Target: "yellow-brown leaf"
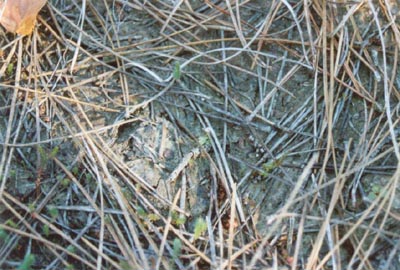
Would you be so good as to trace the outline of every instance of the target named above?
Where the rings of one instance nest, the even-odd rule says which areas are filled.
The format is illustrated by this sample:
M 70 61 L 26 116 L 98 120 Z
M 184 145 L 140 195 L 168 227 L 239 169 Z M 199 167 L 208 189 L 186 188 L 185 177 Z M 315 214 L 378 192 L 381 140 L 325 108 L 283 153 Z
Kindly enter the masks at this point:
M 29 35 L 33 30 L 35 23 L 37 15 L 42 7 L 46 4 L 47 0 L 0 0 L 0 24 L 8 31 L 22 35 Z

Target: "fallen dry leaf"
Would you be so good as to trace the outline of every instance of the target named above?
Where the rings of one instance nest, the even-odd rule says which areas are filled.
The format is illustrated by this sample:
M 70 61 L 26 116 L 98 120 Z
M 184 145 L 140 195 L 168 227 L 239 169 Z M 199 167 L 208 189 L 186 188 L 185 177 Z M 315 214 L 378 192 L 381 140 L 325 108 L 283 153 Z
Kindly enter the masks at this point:
M 37 15 L 42 7 L 46 4 L 47 0 L 0 0 L 0 24 L 5 27 L 7 31 L 13 32 L 22 35 L 29 35 L 33 30 L 35 23 Z

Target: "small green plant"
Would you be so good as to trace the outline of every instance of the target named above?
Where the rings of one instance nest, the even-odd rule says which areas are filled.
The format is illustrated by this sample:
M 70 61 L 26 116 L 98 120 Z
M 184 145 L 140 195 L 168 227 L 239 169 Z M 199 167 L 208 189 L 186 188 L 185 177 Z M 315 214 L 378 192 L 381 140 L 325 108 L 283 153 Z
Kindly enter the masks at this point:
M 134 200 L 133 193 L 127 188 L 122 188 L 122 193 L 127 201 L 132 201 Z
M 173 74 L 173 78 L 176 80 L 179 80 L 181 76 L 181 70 L 180 63 L 178 62 L 176 62 L 174 68 Z
M 43 234 L 47 237 L 48 237 L 50 233 L 50 229 L 48 224 L 44 224 L 43 228 L 42 231 L 43 229 Z
M 194 233 L 194 240 L 198 239 L 207 229 L 207 224 L 204 220 L 204 219 L 200 217 L 196 220 L 195 224 Z
M 108 215 L 107 214 L 104 218 L 105 225 L 106 224 L 111 224 L 112 222 L 112 220 L 110 216 Z
M 10 178 L 13 178 L 13 180 L 16 176 L 16 170 L 10 170 L 9 174 Z
M 86 181 L 90 181 L 92 179 L 92 175 L 90 173 L 86 173 L 85 175 Z
M 10 241 L 11 240 L 11 236 L 7 231 L 2 228 L 0 228 L 0 240 L 4 241 L 3 242 L 3 244 L 7 245 Z
M 71 171 L 74 175 L 78 175 L 79 169 L 77 166 L 74 166 Z
M 123 270 L 133 270 L 133 269 L 129 264 L 129 262 L 125 260 L 121 260 L 119 263 L 120 269 Z
M 150 222 L 154 222 L 159 220 L 160 218 L 158 215 L 151 213 L 147 215 L 147 217 Z
M 171 218 L 172 225 L 173 224 L 177 226 L 179 226 L 185 224 L 186 220 L 186 217 L 182 216 L 178 213 L 176 211 L 172 211 L 171 216 L 172 220 Z
M 9 226 L 9 227 L 16 228 L 17 228 L 17 224 L 11 219 L 8 219 L 5 224 Z
M 173 254 L 172 254 L 174 259 L 178 258 L 181 254 L 182 244 L 181 240 L 179 238 L 175 238 L 173 242 Z
M 35 203 L 29 203 L 28 206 L 30 213 L 33 213 L 34 212 L 36 208 Z
M 67 264 L 65 268 L 65 270 L 72 270 L 76 269 L 74 265 L 72 264 Z
M 14 69 L 14 65 L 13 63 L 9 63 L 9 65 L 7 67 L 6 72 L 7 76 L 11 76 L 13 73 Z
M 45 167 L 48 161 L 48 156 L 46 151 L 43 147 L 39 145 L 37 148 L 40 156 L 40 165 L 42 168 Z
M 285 157 L 286 156 L 279 157 L 281 158 L 271 160 L 266 163 L 265 162 L 262 166 L 263 171 L 260 176 L 267 177 L 272 171 L 273 170 L 278 167 L 282 164 Z
M 146 211 L 141 207 L 139 206 L 137 206 L 136 211 L 137 209 L 137 213 L 141 218 L 145 218 L 147 215 Z
M 71 182 L 69 178 L 65 178 L 61 175 L 57 175 L 59 176 L 56 176 L 57 181 L 59 181 L 64 188 L 68 187 L 70 183 Z
M 8 237 L 8 233 L 2 228 L 0 228 L 0 240 L 4 240 Z
M 69 246 L 66 248 L 68 252 L 75 254 L 76 253 L 76 249 L 75 246 L 71 245 L 67 245 Z
M 46 150 L 44 147 L 40 146 L 37 147 L 40 157 L 40 164 L 42 168 L 45 168 L 49 160 L 53 159 L 57 154 L 59 150 L 59 148 L 58 146 L 54 147 L 51 151 Z
M 33 268 L 31 268 L 35 261 L 35 256 L 32 254 L 28 253 L 24 258 L 24 259 L 22 263 L 17 269 L 20 270 L 30 270 Z
M 210 145 L 211 144 L 210 142 L 210 138 L 207 136 L 202 136 L 198 138 L 198 140 L 199 144 L 203 147 L 206 147 Z
M 64 177 L 61 181 L 61 185 L 64 187 L 68 187 L 71 181 L 69 180 L 71 179 L 65 178 Z
M 57 146 L 55 146 L 51 151 L 49 155 L 49 158 L 52 159 L 56 156 L 59 151 L 59 147 Z
M 382 192 L 382 188 L 381 186 L 377 184 L 373 184 L 368 194 L 368 198 L 371 200 L 373 200 L 377 198 L 380 194 Z
M 49 206 L 48 209 L 50 216 L 53 221 L 58 217 L 59 213 L 58 209 L 53 206 Z

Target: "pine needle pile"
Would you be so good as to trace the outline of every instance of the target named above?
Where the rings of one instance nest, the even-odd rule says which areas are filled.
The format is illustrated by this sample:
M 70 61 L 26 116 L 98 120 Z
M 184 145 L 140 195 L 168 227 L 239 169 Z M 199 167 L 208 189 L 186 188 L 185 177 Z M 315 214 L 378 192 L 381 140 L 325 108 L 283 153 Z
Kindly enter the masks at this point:
M 400 6 L 396 0 L 325 1 L 253 0 L 220 1 L 162 0 L 50 0 L 40 12 L 33 33 L 24 37 L 0 29 L 0 269 L 277 269 L 369 269 L 400 270 L 400 81 L 398 57 L 400 46 Z

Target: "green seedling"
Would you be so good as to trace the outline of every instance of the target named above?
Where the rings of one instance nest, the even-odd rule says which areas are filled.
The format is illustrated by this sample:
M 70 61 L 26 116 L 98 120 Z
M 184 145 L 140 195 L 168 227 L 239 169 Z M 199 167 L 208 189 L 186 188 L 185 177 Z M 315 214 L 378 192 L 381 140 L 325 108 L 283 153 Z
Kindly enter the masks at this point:
M 50 216 L 53 221 L 58 217 L 59 213 L 58 209 L 52 206 L 49 206 L 48 209 Z
M 72 270 L 76 269 L 74 265 L 72 264 L 67 264 L 65 268 L 67 270 Z
M 268 161 L 268 162 L 263 164 L 262 167 L 263 171 L 261 174 L 261 176 L 266 177 L 276 168 L 277 168 L 282 165 L 283 161 L 285 157 L 286 156 L 282 156 L 282 157 Z
M 7 67 L 6 72 L 7 76 L 11 76 L 13 73 L 14 68 L 14 64 L 13 63 L 9 63 L 9 65 Z
M 122 188 L 122 193 L 127 201 L 133 201 L 134 199 L 132 192 L 127 188 Z
M 145 218 L 147 215 L 146 211 L 141 207 L 139 205 L 136 210 L 137 210 L 137 214 L 142 218 Z
M 11 178 L 15 179 L 16 177 L 16 170 L 10 170 L 9 174 L 10 178 Z
M 377 198 L 382 191 L 382 187 L 380 185 L 374 184 L 373 184 L 369 193 L 368 194 L 368 198 L 371 200 L 373 200 Z
M 70 179 L 66 178 L 65 179 L 62 175 L 58 175 L 56 178 L 58 182 L 59 181 L 64 188 L 68 187 L 70 183 Z
M 196 221 L 194 231 L 194 240 L 197 240 L 207 229 L 207 224 L 204 220 L 203 218 L 199 217 Z
M 63 178 L 61 181 L 61 185 L 64 187 L 68 187 L 70 183 L 70 179 L 66 178 Z
M 210 142 L 210 138 L 207 136 L 202 136 L 198 138 L 198 140 L 199 144 L 203 147 L 206 147 L 210 145 L 211 144 Z
M 47 151 L 44 147 L 38 146 L 38 149 L 37 147 L 40 157 L 41 168 L 45 168 L 49 160 L 53 159 L 57 154 L 59 150 L 59 148 L 58 146 L 54 147 L 51 151 Z
M 29 203 L 28 206 L 30 213 L 33 213 L 34 212 L 36 208 L 35 203 Z
M 138 215 L 143 219 L 147 219 L 151 222 L 158 221 L 160 219 L 158 215 L 151 213 L 147 213 L 142 207 L 138 206 L 137 206 L 136 210 Z
M 178 62 L 176 62 L 174 68 L 173 74 L 173 78 L 176 80 L 179 80 L 181 76 L 181 70 L 180 63 Z
M 76 249 L 75 246 L 71 245 L 70 245 L 66 248 L 69 253 L 75 254 L 76 253 Z
M 92 179 L 92 175 L 90 173 L 86 173 L 85 176 L 86 180 L 89 181 Z
M 22 263 L 17 269 L 20 270 L 31 270 L 33 265 L 35 261 L 35 256 L 32 254 L 26 254 L 26 255 Z
M 2 228 L 0 228 L 0 240 L 6 240 L 6 239 L 8 236 L 7 232 Z
M 47 237 L 48 237 L 50 233 L 50 229 L 48 224 L 44 224 L 43 228 L 42 231 L 43 229 L 43 234 Z
M 17 224 L 11 219 L 8 219 L 5 224 L 10 227 L 15 228 L 17 228 Z
M 183 225 L 186 221 L 186 217 L 182 216 L 178 213 L 175 211 L 174 210 L 171 214 L 171 220 L 172 224 L 176 225 L 177 226 Z
M 157 215 L 152 213 L 150 214 L 148 214 L 147 217 L 150 222 L 154 222 L 159 220 L 161 218 Z
M 78 175 L 79 169 L 77 166 L 74 166 L 71 171 L 74 175 Z
M 38 145 L 38 149 L 37 147 L 40 157 L 40 163 L 41 163 L 40 165 L 42 168 L 45 167 L 48 161 L 48 156 L 46 151 L 43 147 L 39 146 Z
M 181 240 L 179 238 L 175 238 L 173 242 L 173 257 L 174 259 L 178 258 L 181 254 L 182 244 Z
M 51 151 L 49 155 L 49 159 L 53 159 L 55 156 L 56 158 L 56 156 L 59 151 L 59 147 L 57 146 L 55 147 L 51 150 Z
M 133 269 L 130 265 L 128 261 L 123 260 L 119 262 L 120 269 L 123 270 L 133 270 Z

